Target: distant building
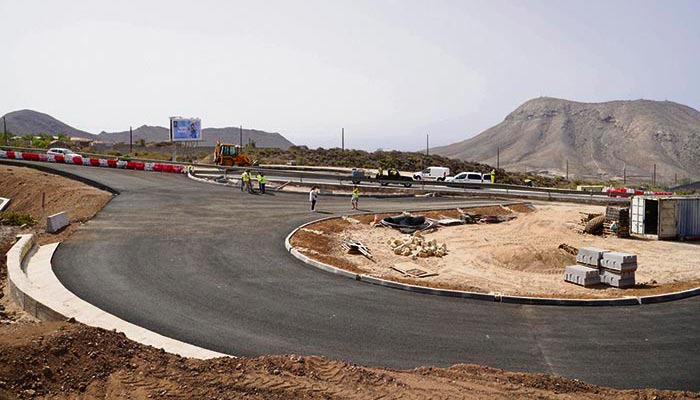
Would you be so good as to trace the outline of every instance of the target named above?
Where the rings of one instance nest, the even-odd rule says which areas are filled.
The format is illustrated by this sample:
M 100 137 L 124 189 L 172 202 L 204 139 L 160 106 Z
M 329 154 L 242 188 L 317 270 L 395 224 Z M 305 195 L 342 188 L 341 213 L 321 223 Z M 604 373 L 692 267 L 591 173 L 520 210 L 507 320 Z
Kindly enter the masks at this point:
M 95 140 L 78 137 L 72 137 L 71 136 L 70 141 L 73 145 L 80 147 L 87 147 L 91 146 L 91 144 Z

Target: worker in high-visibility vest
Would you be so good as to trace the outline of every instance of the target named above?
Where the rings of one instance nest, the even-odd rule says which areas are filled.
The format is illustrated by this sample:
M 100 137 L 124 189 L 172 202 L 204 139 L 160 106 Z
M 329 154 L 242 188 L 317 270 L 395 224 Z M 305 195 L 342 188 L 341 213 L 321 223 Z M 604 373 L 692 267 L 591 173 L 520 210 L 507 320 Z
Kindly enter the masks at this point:
M 241 191 L 243 191 L 246 185 L 246 181 L 250 179 L 249 178 L 248 172 L 244 170 L 242 174 L 241 175 Z
M 244 182 L 248 193 L 254 193 L 251 182 L 252 176 L 250 170 L 246 170 L 246 178 Z
M 267 180 L 267 177 L 263 174 L 265 173 L 260 172 L 257 176 L 257 178 L 259 186 L 259 190 L 261 194 L 265 194 L 265 188 Z
M 351 204 L 353 210 L 358 210 L 359 198 L 359 188 L 356 186 L 354 186 L 352 191 Z
M 494 169 L 492 169 L 490 173 L 491 181 L 491 183 L 495 183 L 496 175 L 496 173 Z

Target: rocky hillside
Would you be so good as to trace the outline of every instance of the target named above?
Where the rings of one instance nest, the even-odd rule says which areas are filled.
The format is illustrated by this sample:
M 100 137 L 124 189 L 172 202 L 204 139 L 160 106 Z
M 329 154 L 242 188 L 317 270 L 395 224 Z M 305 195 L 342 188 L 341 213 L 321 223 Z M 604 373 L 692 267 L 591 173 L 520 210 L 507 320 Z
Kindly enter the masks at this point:
M 75 128 L 64 123 L 47 114 L 25 109 L 11 112 L 4 115 L 6 121 L 7 130 L 18 136 L 29 134 L 37 135 L 47 133 L 54 135 L 63 134 L 71 137 L 94 138 L 92 134 Z M 0 124 L 0 131 L 2 126 Z
M 102 132 L 96 135 L 74 128 L 46 114 L 31 110 L 18 110 L 5 115 L 8 131 L 19 136 L 30 134 L 36 135 L 43 134 L 49 134 L 53 135 L 64 134 L 68 136 L 87 138 L 113 143 L 123 142 L 128 143 L 129 139 L 129 131 L 115 132 Z M 280 134 L 250 129 L 243 129 L 243 143 L 255 142 L 256 147 L 287 149 L 294 144 Z M 219 137 L 223 142 L 238 143 L 240 139 L 239 127 L 227 127 L 225 128 L 203 128 L 203 135 L 204 141 L 200 146 L 213 146 Z M 167 127 L 145 125 L 133 130 L 133 141 L 136 142 L 142 139 L 148 142 L 161 142 L 169 140 L 169 131 Z
M 285 150 L 294 144 L 278 133 L 274 133 L 250 129 L 243 129 L 243 145 L 247 144 L 254 141 L 257 148 L 275 148 Z M 204 128 L 202 134 L 204 141 L 198 145 L 203 146 L 214 146 L 218 138 L 224 143 L 239 143 L 240 139 L 240 132 L 238 127 L 228 127 L 226 128 Z M 137 141 L 142 139 L 149 143 L 152 142 L 161 142 L 169 140 L 169 132 L 168 128 L 159 126 L 147 126 L 145 125 L 133 130 L 133 141 Z M 123 142 L 128 143 L 129 137 L 129 131 L 107 133 L 103 132 L 98 135 L 98 139 L 107 142 Z
M 671 182 L 677 178 L 700 179 L 700 111 L 674 102 L 641 100 L 598 103 L 582 103 L 552 98 L 538 98 L 526 102 L 510 114 L 499 124 L 470 139 L 431 150 L 436 154 L 495 165 L 497 160 L 497 149 L 500 148 L 500 164 L 501 168 L 564 174 L 568 159 L 570 175 L 591 179 L 622 179 L 623 173 L 632 181 L 649 181 L 655 164 L 657 168 L 657 182 Z

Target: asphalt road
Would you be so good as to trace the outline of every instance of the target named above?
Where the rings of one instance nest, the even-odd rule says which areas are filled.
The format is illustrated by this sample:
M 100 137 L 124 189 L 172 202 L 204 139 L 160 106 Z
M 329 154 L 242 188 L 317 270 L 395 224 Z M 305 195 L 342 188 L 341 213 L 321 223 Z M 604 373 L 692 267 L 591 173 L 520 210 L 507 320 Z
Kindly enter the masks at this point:
M 362 364 L 401 368 L 429 365 L 445 366 L 456 363 L 474 363 L 512 370 L 555 374 L 617 388 L 651 387 L 700 391 L 700 297 L 670 303 L 629 307 L 591 308 L 516 305 L 416 294 L 349 280 L 305 266 L 287 253 L 282 240 L 294 227 L 327 214 L 308 212 L 307 196 L 288 193 L 262 196 L 245 194 L 236 189 L 198 183 L 178 175 L 57 165 L 52 167 L 88 177 L 121 191 L 98 215 L 58 248 L 52 263 L 59 278 L 76 295 L 124 319 L 162 334 L 214 350 L 241 356 L 288 353 L 326 356 Z M 361 199 L 361 208 L 375 211 L 455 206 L 455 199 Z M 340 215 L 349 208 L 349 198 L 320 198 L 320 211 Z M 456 202 L 462 205 L 478 203 L 474 198 Z

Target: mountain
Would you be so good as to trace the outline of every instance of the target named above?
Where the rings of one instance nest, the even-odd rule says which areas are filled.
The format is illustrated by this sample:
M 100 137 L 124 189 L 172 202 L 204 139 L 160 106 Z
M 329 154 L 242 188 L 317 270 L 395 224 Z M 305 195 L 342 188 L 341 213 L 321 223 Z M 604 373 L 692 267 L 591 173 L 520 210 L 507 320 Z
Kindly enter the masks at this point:
M 507 116 L 503 122 L 470 139 L 430 150 L 436 154 L 495 165 L 500 149 L 500 166 L 507 169 L 564 175 L 568 164 L 569 176 L 600 179 L 621 179 L 625 176 L 634 181 L 650 181 L 656 163 L 657 182 L 670 182 L 686 178 L 700 179 L 700 111 L 674 102 L 641 100 L 597 103 L 583 103 L 544 97 L 528 101 Z
M 77 137 L 94 139 L 96 136 L 89 133 L 72 127 L 60 121 L 49 115 L 31 110 L 26 109 L 12 112 L 5 114 L 4 118 L 8 131 L 18 136 L 29 134 L 37 135 L 42 134 L 49 134 L 53 135 L 64 134 L 71 137 Z
M 278 148 L 286 151 L 293 143 L 280 134 L 250 129 L 243 129 L 243 145 L 247 144 L 249 140 L 255 142 L 257 148 Z M 233 143 L 238 144 L 240 140 L 240 132 L 239 128 L 233 127 L 225 128 L 204 128 L 202 134 L 204 141 L 199 143 L 200 146 L 214 146 L 217 139 L 221 139 L 222 143 Z M 156 126 L 147 126 L 145 125 L 133 130 L 132 137 L 134 142 L 143 139 L 147 142 L 161 142 L 169 140 L 169 129 L 164 127 Z M 121 132 L 101 132 L 98 136 L 98 140 L 109 142 L 123 142 L 128 143 L 129 139 L 129 131 Z
M 19 136 L 30 134 L 36 135 L 41 134 L 49 134 L 53 135 L 64 134 L 68 136 L 86 138 L 113 143 L 122 142 L 129 143 L 129 131 L 117 132 L 102 132 L 96 135 L 74 128 L 56 119 L 50 115 L 31 110 L 18 110 L 5 115 L 7 128 L 9 132 Z M 274 133 L 250 129 L 243 129 L 243 143 L 246 144 L 253 140 L 258 148 L 278 148 L 286 150 L 294 144 L 279 133 Z M 213 146 L 219 137 L 224 143 L 239 143 L 240 137 L 239 128 L 233 127 L 225 128 L 204 128 L 202 135 L 205 141 L 198 144 L 202 146 Z M 144 125 L 133 130 L 133 142 L 143 139 L 147 142 L 160 142 L 169 140 L 169 129 L 164 127 Z

